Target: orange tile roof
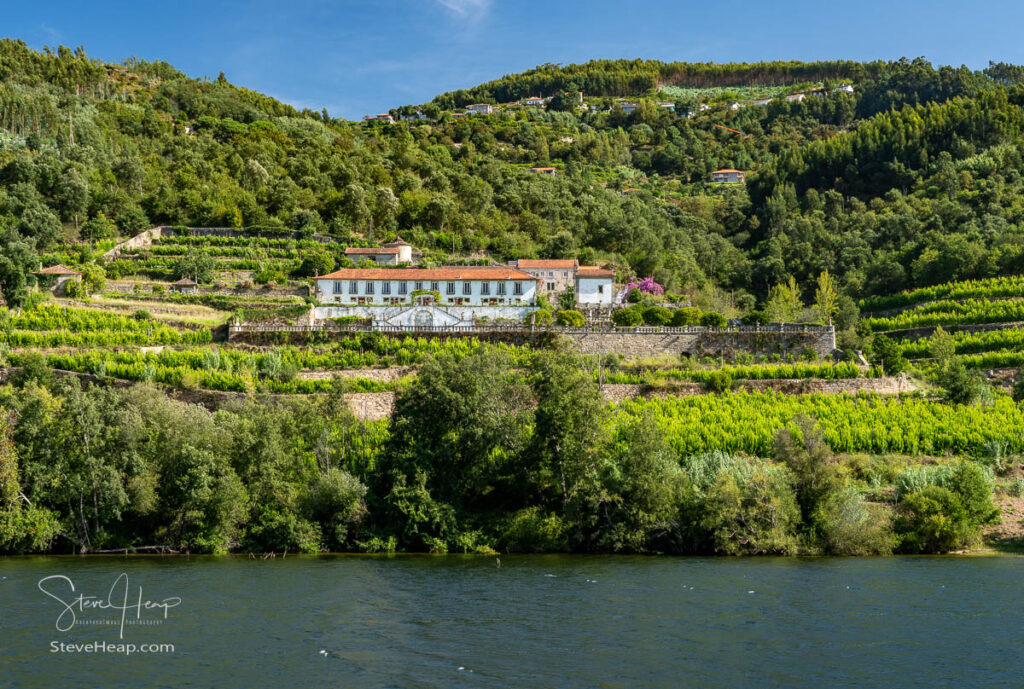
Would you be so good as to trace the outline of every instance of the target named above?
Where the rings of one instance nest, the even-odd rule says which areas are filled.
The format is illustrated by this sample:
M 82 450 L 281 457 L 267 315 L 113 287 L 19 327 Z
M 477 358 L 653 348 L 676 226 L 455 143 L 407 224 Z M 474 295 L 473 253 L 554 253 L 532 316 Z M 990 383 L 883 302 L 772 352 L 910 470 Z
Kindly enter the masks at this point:
M 743 170 L 729 169 L 721 169 L 712 172 L 711 174 L 728 173 L 734 173 L 745 174 Z
M 361 279 L 398 280 L 459 280 L 466 279 L 515 280 L 536 280 L 534 276 L 508 266 L 484 266 L 464 267 L 460 266 L 430 269 L 416 268 L 342 269 L 312 279 Z
M 557 269 L 574 269 L 577 265 L 576 260 L 570 259 L 556 259 L 552 260 L 542 259 L 519 259 L 516 263 L 517 267 L 521 269 L 533 268 L 536 269 L 546 268 Z
M 37 274 L 50 275 L 81 275 L 81 273 L 71 269 L 61 264 L 57 264 L 37 271 Z
M 607 277 L 614 278 L 615 274 L 613 270 L 596 266 L 580 266 L 576 274 L 580 277 L 594 278 Z

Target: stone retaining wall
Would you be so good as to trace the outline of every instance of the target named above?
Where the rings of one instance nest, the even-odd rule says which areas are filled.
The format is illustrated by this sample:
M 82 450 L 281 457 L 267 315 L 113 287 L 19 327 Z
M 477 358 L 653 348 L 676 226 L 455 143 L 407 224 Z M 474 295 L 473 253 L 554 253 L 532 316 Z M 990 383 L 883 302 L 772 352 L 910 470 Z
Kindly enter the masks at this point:
M 699 332 L 667 333 L 628 332 L 564 334 L 584 354 L 620 354 L 630 359 L 668 354 L 672 356 L 686 354 L 696 357 L 710 356 L 723 357 L 730 360 L 740 351 L 764 355 L 798 355 L 807 347 L 811 347 L 821 357 L 829 356 L 836 350 L 834 330 L 815 329 L 804 332 L 763 330 L 749 331 L 707 329 Z

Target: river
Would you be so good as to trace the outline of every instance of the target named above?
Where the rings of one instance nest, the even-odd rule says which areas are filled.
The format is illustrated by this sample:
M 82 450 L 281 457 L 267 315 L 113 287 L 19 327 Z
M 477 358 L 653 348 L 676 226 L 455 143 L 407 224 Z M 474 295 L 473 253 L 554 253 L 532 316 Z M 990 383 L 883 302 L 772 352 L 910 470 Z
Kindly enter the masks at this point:
M 488 557 L 448 556 L 236 558 L 139 557 L 0 558 L 0 686 L 37 689 L 81 687 L 352 688 L 375 687 L 671 688 L 680 687 L 1024 687 L 1024 558 L 1010 556 L 833 559 L 517 556 Z M 140 653 L 139 646 L 173 644 L 156 652 Z

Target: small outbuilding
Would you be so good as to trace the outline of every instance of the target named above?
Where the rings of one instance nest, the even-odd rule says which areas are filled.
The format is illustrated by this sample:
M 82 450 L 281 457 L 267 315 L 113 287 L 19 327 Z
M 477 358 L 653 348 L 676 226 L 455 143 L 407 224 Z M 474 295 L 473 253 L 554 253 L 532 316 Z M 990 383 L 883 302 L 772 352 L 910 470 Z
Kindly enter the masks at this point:
M 181 294 L 198 294 L 198 284 L 194 281 L 188 278 L 183 278 L 170 285 L 170 291 Z
M 79 282 L 82 280 L 82 274 L 61 264 L 57 264 L 37 271 L 35 274 L 44 278 L 47 284 L 51 279 L 55 279 L 49 290 L 55 294 L 63 292 L 67 283 L 72 281 Z
M 615 275 L 614 270 L 595 266 L 579 266 L 576 272 L 575 296 L 577 304 L 598 305 L 608 305 L 612 304 L 614 294 L 613 285 Z

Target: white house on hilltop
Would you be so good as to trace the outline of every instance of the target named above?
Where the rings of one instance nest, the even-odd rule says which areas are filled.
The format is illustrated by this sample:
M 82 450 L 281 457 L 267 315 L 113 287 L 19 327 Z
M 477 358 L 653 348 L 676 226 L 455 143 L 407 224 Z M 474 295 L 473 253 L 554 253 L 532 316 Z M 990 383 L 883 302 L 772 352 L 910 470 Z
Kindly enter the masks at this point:
M 488 104 L 474 104 L 465 106 L 466 113 L 475 114 L 481 114 L 488 115 L 495 111 L 495 106 Z

